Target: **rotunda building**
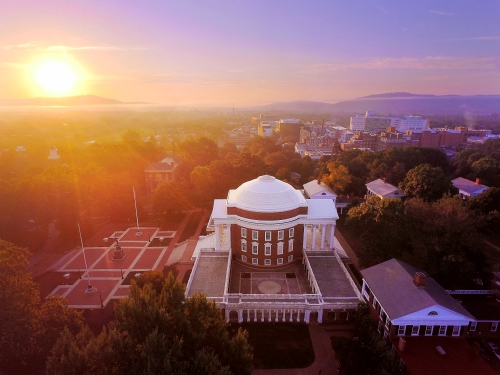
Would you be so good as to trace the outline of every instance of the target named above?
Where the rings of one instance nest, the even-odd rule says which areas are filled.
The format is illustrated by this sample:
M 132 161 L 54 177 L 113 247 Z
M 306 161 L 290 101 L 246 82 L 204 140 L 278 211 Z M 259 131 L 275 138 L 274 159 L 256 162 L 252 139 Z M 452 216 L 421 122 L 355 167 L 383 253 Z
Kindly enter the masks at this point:
M 199 239 L 193 254 L 194 266 L 186 288 L 187 298 L 198 292 L 206 294 L 208 299 L 214 300 L 224 310 L 228 320 L 263 322 L 280 321 L 308 322 L 315 313 L 319 322 L 323 321 L 324 312 L 331 320 L 349 320 L 349 311 L 354 311 L 360 298 L 360 294 L 335 248 L 335 225 L 338 215 L 332 199 L 306 199 L 302 192 L 272 176 L 265 175 L 244 183 L 236 189 L 229 191 L 226 199 L 215 199 L 207 230 L 212 233 Z

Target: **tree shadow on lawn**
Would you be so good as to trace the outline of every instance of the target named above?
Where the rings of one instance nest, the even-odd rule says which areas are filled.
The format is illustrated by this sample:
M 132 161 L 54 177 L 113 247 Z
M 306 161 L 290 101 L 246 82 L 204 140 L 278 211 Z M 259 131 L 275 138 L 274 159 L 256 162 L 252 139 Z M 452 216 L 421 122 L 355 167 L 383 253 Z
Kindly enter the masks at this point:
M 315 356 L 309 332 L 308 326 L 304 324 L 282 323 L 243 323 L 241 324 L 231 324 L 230 329 L 230 334 L 235 334 L 240 327 L 248 331 L 249 335 L 249 343 L 253 346 L 254 366 L 255 369 L 273 369 L 304 368 L 309 366 L 315 361 Z

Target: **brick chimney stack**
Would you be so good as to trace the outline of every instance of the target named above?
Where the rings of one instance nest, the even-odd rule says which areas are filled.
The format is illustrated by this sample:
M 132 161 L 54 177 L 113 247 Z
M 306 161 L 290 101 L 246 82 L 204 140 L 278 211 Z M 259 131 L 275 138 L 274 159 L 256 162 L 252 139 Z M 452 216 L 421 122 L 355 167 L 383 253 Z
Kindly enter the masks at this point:
M 480 178 L 476 178 L 476 182 L 475 180 L 476 185 L 479 185 L 481 183 L 481 179 Z
M 415 272 L 413 283 L 416 287 L 423 287 L 426 285 L 426 281 L 427 275 L 423 272 Z

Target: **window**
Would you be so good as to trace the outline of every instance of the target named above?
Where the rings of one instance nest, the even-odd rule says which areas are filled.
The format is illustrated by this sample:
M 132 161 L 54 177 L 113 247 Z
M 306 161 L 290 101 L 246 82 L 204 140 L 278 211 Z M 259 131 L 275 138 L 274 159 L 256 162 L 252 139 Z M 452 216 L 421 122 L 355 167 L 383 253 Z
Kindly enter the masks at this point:
M 278 232 L 278 240 L 283 240 L 284 238 L 284 232 L 285 231 L 281 230 L 279 231 Z
M 477 322 L 471 322 L 470 326 L 470 330 L 471 332 L 476 331 L 477 327 Z
M 247 262 L 247 256 L 246 255 L 242 255 L 241 258 L 243 262 Z
M 271 265 L 271 260 L 269 259 L 265 259 L 265 265 Z
M 426 336 L 428 336 L 432 335 L 433 326 L 426 326 L 425 333 Z
M 278 255 L 283 254 L 283 243 L 281 242 L 277 244 L 277 253 Z
M 258 264 L 258 259 L 256 258 L 252 258 L 252 264 Z
M 265 231 L 265 241 L 271 241 L 271 231 Z
M 247 250 L 247 244 L 246 240 L 241 240 L 241 251 L 246 252 Z
M 439 314 L 435 311 L 431 311 L 427 314 L 430 316 L 435 316 Z
M 400 325 L 398 328 L 398 336 L 404 336 L 405 334 L 406 326 L 404 325 Z
M 288 262 L 294 261 L 293 260 L 293 255 L 289 255 L 288 258 Z
M 388 332 L 384 330 L 383 334 L 383 338 L 386 339 L 387 339 L 388 335 Z
M 252 243 L 252 254 L 258 254 L 258 243 Z
M 498 322 L 493 322 L 491 323 L 491 327 L 490 331 L 492 332 L 496 332 L 498 327 Z
M 247 236 L 247 229 L 245 228 L 241 228 L 241 236 L 242 238 L 246 238 Z
M 294 237 L 294 228 L 290 228 L 289 231 L 289 237 Z
M 382 325 L 381 321 L 378 321 L 378 325 L 377 329 L 380 334 L 382 330 Z
M 414 336 L 418 335 L 419 333 L 419 327 L 418 325 L 414 325 L 413 327 L 412 325 L 412 330 L 411 335 Z
M 277 260 L 277 264 L 283 264 L 283 258 L 278 258 Z
M 445 336 L 446 334 L 446 330 L 447 326 L 440 326 L 439 329 L 438 335 L 441 336 Z
M 254 230 L 252 230 L 252 240 L 258 240 L 258 231 Z
M 289 239 L 288 246 L 288 252 L 292 252 L 293 250 L 293 244 L 294 240 L 292 238 L 290 241 Z
M 266 243 L 265 246 L 265 255 L 271 255 L 271 244 Z
M 453 328 L 452 335 L 455 336 L 459 336 L 460 332 L 460 326 L 453 326 Z

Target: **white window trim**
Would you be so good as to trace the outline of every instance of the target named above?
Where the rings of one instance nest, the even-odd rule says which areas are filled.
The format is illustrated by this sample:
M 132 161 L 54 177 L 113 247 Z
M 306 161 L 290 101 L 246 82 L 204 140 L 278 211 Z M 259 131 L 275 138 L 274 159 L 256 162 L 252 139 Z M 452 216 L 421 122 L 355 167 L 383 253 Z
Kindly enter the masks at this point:
M 283 258 L 278 258 L 277 260 L 277 264 L 283 264 Z
M 279 255 L 283 254 L 283 242 L 279 242 L 277 245 L 277 254 Z
M 271 259 L 265 259 L 265 265 L 271 265 Z
M 491 325 L 490 331 L 492 332 L 496 332 L 498 328 L 498 322 L 496 321 L 494 322 L 492 322 Z
M 243 262 L 247 262 L 247 256 L 246 255 L 242 255 L 241 258 Z
M 271 231 L 265 231 L 265 241 L 271 241 L 272 236 Z
M 294 228 L 289 228 L 289 237 L 294 237 Z
M 258 254 L 258 248 L 259 244 L 255 242 L 253 242 L 252 245 L 252 254 Z
M 438 333 L 439 336 L 446 336 L 447 326 L 440 326 Z M 444 332 L 442 332 L 442 329 L 444 329 Z
M 471 333 L 472 332 L 476 331 L 477 327 L 477 322 L 471 322 L 470 329 Z
M 247 236 L 247 229 L 245 228 L 241 228 L 241 236 L 242 238 L 246 238 Z
M 243 239 L 241 241 L 241 251 L 246 252 L 247 252 L 247 241 Z
M 406 331 L 406 326 L 404 325 L 400 325 L 398 328 L 398 336 L 404 336 Z
M 258 240 L 258 231 L 256 230 L 252 230 L 252 240 Z
M 256 258 L 252 258 L 252 264 L 257 264 L 258 266 L 258 259 Z
M 278 233 L 278 240 L 281 241 L 284 239 L 284 232 L 283 230 L 279 230 Z
M 288 242 L 288 252 L 293 252 L 293 250 L 294 240 L 292 239 L 291 238 Z
M 266 256 L 270 256 L 271 254 L 271 244 L 267 243 L 265 245 L 265 254 Z
M 460 334 L 460 326 L 453 326 L 452 335 L 453 336 L 459 336 Z
M 414 336 L 418 336 L 419 334 L 420 328 L 421 327 L 417 325 L 413 325 L 412 328 L 411 335 Z
M 293 260 L 293 255 L 289 255 L 288 258 L 288 262 L 294 261 Z
M 426 326 L 425 331 L 425 336 L 432 336 L 433 328 L 433 326 Z M 429 331 L 430 329 L 430 333 Z

